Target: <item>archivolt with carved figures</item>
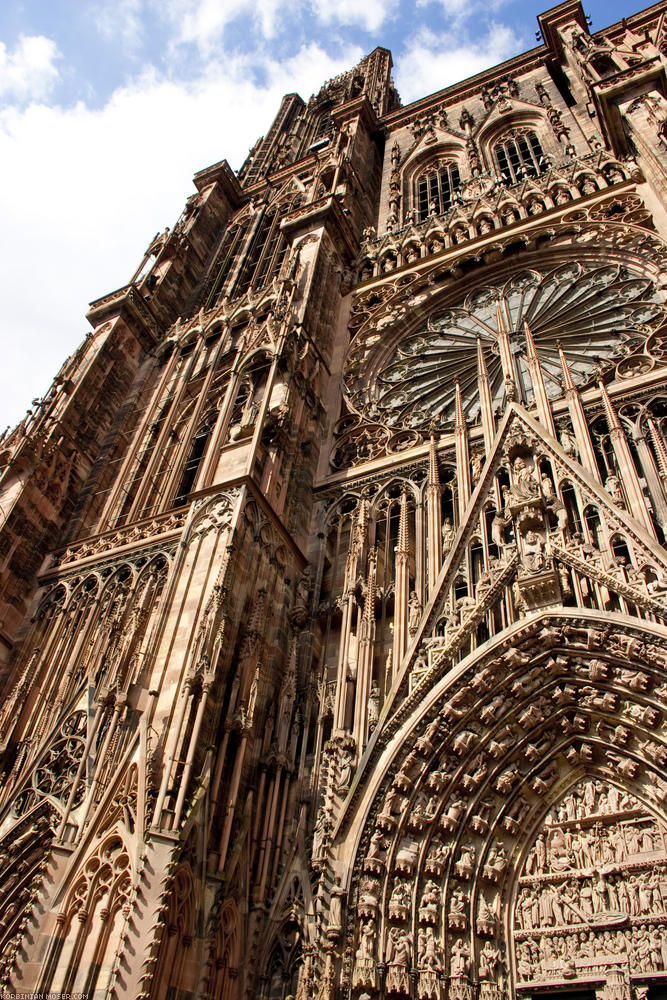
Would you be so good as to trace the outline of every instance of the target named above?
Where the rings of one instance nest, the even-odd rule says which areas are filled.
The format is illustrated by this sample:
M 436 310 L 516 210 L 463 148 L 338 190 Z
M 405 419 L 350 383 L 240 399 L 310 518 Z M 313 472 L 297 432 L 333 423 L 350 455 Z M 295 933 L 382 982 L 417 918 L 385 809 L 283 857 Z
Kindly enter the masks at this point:
M 661 726 L 667 712 L 667 631 L 661 626 L 618 615 L 565 610 L 533 616 L 500 634 L 442 678 L 391 738 L 378 740 L 373 756 L 374 775 L 368 786 L 360 778 L 331 849 L 342 865 L 352 851 L 355 858 L 348 887 L 348 917 L 340 982 L 353 991 L 410 996 L 409 975 L 417 970 L 419 1000 L 438 1000 L 449 982 L 449 997 L 471 997 L 476 982 L 486 998 L 502 997 L 512 990 L 584 980 L 604 984 L 617 968 L 642 983 L 667 970 L 667 828 L 665 824 L 667 743 Z

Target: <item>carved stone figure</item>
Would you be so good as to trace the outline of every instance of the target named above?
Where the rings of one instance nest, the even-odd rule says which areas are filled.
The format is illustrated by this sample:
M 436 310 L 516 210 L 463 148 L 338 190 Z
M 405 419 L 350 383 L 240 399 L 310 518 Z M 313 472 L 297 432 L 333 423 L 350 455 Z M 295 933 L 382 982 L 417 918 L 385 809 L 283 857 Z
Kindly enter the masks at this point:
M 450 972 L 451 976 L 466 976 L 469 970 L 469 964 L 470 950 L 460 937 L 455 942 L 452 949 L 450 964 Z
M 442 529 L 442 544 L 443 556 L 446 557 L 452 548 L 455 536 L 455 530 L 450 518 L 446 517 L 443 522 Z

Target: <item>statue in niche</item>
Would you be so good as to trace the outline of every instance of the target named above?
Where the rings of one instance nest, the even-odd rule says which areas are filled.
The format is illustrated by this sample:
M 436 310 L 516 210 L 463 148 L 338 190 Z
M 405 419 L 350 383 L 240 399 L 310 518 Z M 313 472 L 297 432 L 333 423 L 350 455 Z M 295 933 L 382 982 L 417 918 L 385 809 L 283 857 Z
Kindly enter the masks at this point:
M 523 562 L 526 570 L 531 573 L 536 573 L 540 571 L 544 568 L 544 543 L 541 537 L 533 530 L 529 530 L 525 535 L 524 542 Z
M 356 958 L 362 960 L 372 960 L 374 956 L 375 942 L 376 933 L 375 928 L 375 922 L 373 918 L 369 918 L 361 922 L 359 940 L 359 946 L 356 954 Z
M 397 882 L 393 888 L 389 902 L 390 908 L 397 910 L 405 909 L 409 908 L 410 902 L 410 890 L 407 883 Z
M 368 702 L 368 723 L 371 734 L 376 727 L 379 718 L 380 702 L 380 691 L 378 683 L 375 679 L 372 682 Z
M 342 901 L 345 894 L 345 890 L 341 885 L 341 879 L 337 876 L 331 891 L 331 895 L 329 915 L 329 921 L 327 931 L 327 937 L 337 937 L 342 930 Z
M 466 844 L 461 847 L 459 858 L 455 865 L 455 872 L 458 877 L 465 879 L 469 879 L 474 870 L 475 862 L 475 849 L 473 844 Z
M 359 940 L 358 947 L 355 953 L 355 962 L 352 977 L 352 987 L 364 987 L 375 988 L 375 964 L 374 959 L 376 935 L 375 920 L 370 916 L 368 919 L 361 922 L 359 932 Z
M 477 915 L 476 929 L 478 934 L 482 936 L 489 937 L 495 933 L 496 925 L 496 916 L 493 908 L 483 896 L 480 896 Z
M 336 783 L 336 791 L 340 793 L 345 792 L 349 787 L 351 782 L 354 760 L 354 755 L 349 747 L 344 747 L 341 752 L 339 763 L 339 772 L 338 779 Z
M 420 970 L 440 971 L 442 968 L 442 958 L 440 945 L 436 937 L 432 926 L 428 925 L 425 929 L 420 929 L 418 937 L 418 946 L 417 965 Z
M 504 872 L 507 867 L 508 861 L 506 852 L 503 843 L 499 841 L 490 848 L 484 869 L 484 875 L 485 877 L 497 882 Z
M 539 486 L 533 475 L 531 470 L 521 456 L 517 456 L 513 464 L 513 482 L 510 488 L 510 495 L 513 500 L 529 500 L 535 498 L 539 491 Z
M 619 478 L 614 474 L 608 476 L 605 482 L 605 488 L 614 502 L 619 506 L 623 508 L 624 506 L 624 498 Z
M 417 631 L 421 619 L 422 611 L 422 606 L 416 591 L 413 590 L 410 595 L 408 605 L 409 609 L 408 630 L 411 637 L 413 637 Z
M 479 955 L 478 968 L 478 977 L 482 981 L 497 983 L 499 974 L 499 967 L 501 959 L 501 954 L 498 948 L 494 947 L 491 941 L 487 940 Z
M 440 890 L 438 884 L 432 880 L 429 880 L 426 885 L 422 894 L 419 906 L 419 921 L 425 923 L 436 923 L 438 918 L 438 914 L 440 903 Z
M 380 828 L 376 828 L 372 834 L 364 863 L 365 870 L 374 871 L 381 871 L 384 866 L 384 854 L 388 847 L 388 843 L 385 838 L 383 832 Z
M 562 428 L 559 434 L 559 438 L 561 446 L 564 452 L 569 456 L 576 459 L 580 453 L 575 439 L 572 433 L 566 428 Z
M 462 939 L 457 939 L 452 948 L 450 971 L 452 977 L 457 976 L 462 977 L 467 975 L 470 967 L 469 961 L 470 955 L 469 949 Z
M 357 912 L 360 917 L 372 918 L 377 910 L 378 903 L 379 883 L 374 879 L 366 877 L 362 879 L 359 889 L 359 894 L 357 904 Z
M 408 972 L 412 963 L 412 939 L 410 933 L 405 928 L 393 927 L 389 933 L 386 958 L 388 966 L 386 985 L 387 992 L 409 994 L 409 976 Z
M 441 535 L 442 537 L 442 544 L 443 556 L 447 556 L 452 547 L 456 533 L 450 517 L 446 517 L 443 522 Z

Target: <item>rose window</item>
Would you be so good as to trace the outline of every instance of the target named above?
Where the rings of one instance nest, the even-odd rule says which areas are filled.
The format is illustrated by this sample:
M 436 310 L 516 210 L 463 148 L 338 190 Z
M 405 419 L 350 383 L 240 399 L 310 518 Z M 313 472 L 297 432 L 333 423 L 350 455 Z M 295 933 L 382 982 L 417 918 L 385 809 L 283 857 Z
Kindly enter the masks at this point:
M 521 272 L 503 285 L 478 289 L 468 295 L 461 307 L 450 308 L 429 318 L 425 326 L 403 339 L 386 359 L 371 364 L 377 373 L 372 386 L 348 383 L 350 406 L 370 418 L 396 428 L 426 427 L 435 419 L 440 426 L 451 426 L 454 420 L 455 386 L 459 382 L 467 422 L 475 423 L 479 414 L 478 377 L 478 343 L 483 351 L 494 408 L 500 412 L 512 396 L 530 407 L 533 397 L 527 354 L 525 323 L 531 328 L 548 394 L 552 399 L 562 394 L 562 371 L 558 348 L 562 346 L 576 384 L 582 385 L 595 379 L 608 365 L 643 352 L 647 337 L 665 319 L 665 308 L 650 280 L 636 276 L 618 264 L 588 269 L 575 262 L 542 274 L 532 270 Z

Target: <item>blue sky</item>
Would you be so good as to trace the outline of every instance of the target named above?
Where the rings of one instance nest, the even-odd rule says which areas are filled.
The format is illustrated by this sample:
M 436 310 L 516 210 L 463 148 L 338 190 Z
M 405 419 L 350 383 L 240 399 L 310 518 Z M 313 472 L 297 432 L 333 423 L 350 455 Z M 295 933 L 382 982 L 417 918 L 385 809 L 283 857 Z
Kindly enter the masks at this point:
M 192 173 L 224 157 L 237 169 L 251 144 L 268 128 L 283 93 L 297 90 L 305 99 L 328 78 L 350 67 L 378 44 L 393 52 L 395 81 L 405 104 L 535 45 L 536 16 L 551 4 L 529 0 L 128 0 L 11 0 L 0 6 L 0 211 L 3 223 L 0 257 L 3 305 L 0 329 L 3 363 L 0 372 L 0 430 L 22 417 L 32 398 L 45 392 L 58 366 L 87 333 L 86 303 L 127 282 L 152 235 L 174 222 L 192 188 Z M 584 5 L 596 31 L 639 9 L 616 0 L 592 0 Z

